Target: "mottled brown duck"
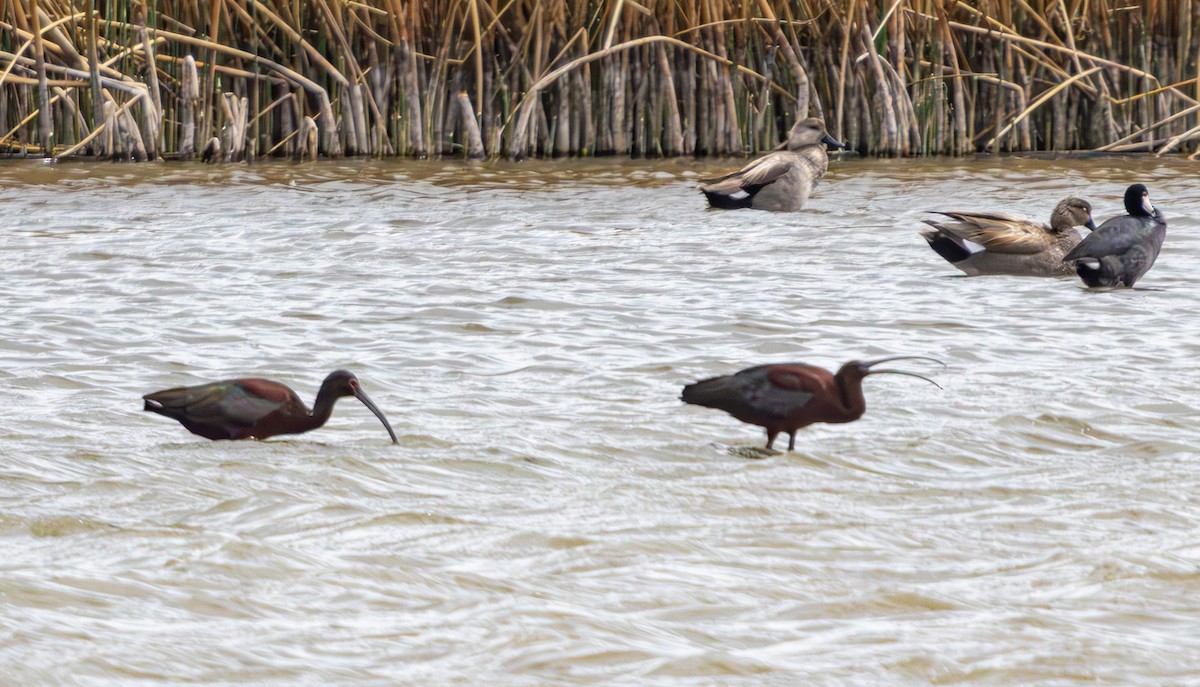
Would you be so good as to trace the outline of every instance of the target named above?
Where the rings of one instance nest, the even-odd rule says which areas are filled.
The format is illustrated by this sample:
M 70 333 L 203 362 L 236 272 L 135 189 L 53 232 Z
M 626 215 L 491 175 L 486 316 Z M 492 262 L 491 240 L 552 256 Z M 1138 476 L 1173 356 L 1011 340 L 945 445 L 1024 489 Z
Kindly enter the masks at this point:
M 968 276 L 989 275 L 1004 275 L 1050 277 L 1066 277 L 1074 274 L 1074 269 L 1062 260 L 1081 240 L 1077 225 L 1095 230 L 1090 203 L 1072 196 L 1059 202 L 1052 213 L 1048 224 L 1006 214 L 944 211 L 937 213 L 948 219 L 923 220 L 931 227 L 920 232 L 933 250 Z

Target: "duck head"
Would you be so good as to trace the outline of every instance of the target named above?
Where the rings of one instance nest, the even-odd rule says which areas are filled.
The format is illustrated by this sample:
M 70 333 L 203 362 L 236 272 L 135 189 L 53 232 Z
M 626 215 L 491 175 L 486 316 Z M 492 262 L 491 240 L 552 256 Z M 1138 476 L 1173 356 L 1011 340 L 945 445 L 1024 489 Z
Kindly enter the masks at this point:
M 793 126 L 789 134 L 788 140 L 777 149 L 797 150 L 805 146 L 814 145 L 823 143 L 827 145 L 842 149 L 849 149 L 846 145 L 838 141 L 828 134 L 822 120 L 814 117 L 810 117 L 799 121 Z
M 1060 201 L 1051 215 L 1051 226 L 1054 231 L 1059 232 L 1068 231 L 1077 226 L 1085 226 L 1093 232 L 1097 227 L 1092 217 L 1092 209 L 1089 202 L 1073 196 Z

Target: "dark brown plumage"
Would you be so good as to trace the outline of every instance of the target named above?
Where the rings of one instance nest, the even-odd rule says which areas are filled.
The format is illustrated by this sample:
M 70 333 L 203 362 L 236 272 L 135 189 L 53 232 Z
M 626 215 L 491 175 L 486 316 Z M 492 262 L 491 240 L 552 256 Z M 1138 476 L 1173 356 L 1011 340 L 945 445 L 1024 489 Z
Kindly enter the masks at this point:
M 816 422 L 843 423 L 859 419 L 866 409 L 861 382 L 867 375 L 889 373 L 917 377 L 938 386 L 933 380 L 911 372 L 888 369 L 871 369 L 876 364 L 903 359 L 938 360 L 919 356 L 891 356 L 865 361 L 848 361 L 834 374 L 822 368 L 802 363 L 766 364 L 745 369 L 733 374 L 702 380 L 684 387 L 681 398 L 684 402 L 719 409 L 744 422 L 764 427 L 767 433 L 766 449 L 771 449 L 776 436 L 781 432 L 789 435 L 788 451 L 794 450 L 796 430 Z
M 352 396 L 357 398 L 381 420 L 394 443 L 399 443 L 385 416 L 363 391 L 355 375 L 345 370 L 337 370 L 326 376 L 311 412 L 292 389 L 282 383 L 263 379 L 234 379 L 187 387 L 178 387 L 144 395 L 144 410 L 157 413 L 176 420 L 193 433 L 212 440 L 263 439 L 276 435 L 302 433 L 321 427 L 326 423 L 338 398 Z

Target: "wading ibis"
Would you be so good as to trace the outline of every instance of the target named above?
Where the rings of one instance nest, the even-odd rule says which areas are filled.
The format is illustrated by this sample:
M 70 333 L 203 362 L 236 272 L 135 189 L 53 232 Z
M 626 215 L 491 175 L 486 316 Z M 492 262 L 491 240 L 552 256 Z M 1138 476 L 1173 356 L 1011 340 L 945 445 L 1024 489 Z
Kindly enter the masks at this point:
M 1082 199 L 1071 197 L 1060 201 L 1052 213 L 1048 224 L 1000 213 L 988 213 L 941 211 L 937 213 L 949 219 L 923 220 L 930 227 L 920 232 L 932 249 L 968 276 L 995 275 L 1062 277 L 1075 275 L 1074 269 L 1063 262 L 1063 257 L 1082 240 L 1075 227 L 1084 226 L 1094 231 L 1096 226 L 1092 218 L 1090 204 Z
M 263 439 L 276 435 L 303 433 L 323 426 L 330 417 L 334 405 L 340 397 L 354 396 L 370 409 L 384 425 L 394 444 L 399 442 L 385 416 L 363 391 L 355 374 L 345 370 L 336 370 L 328 375 L 322 384 L 311 412 L 291 388 L 276 381 L 252 378 L 227 380 L 194 386 L 173 388 L 144 395 L 144 410 L 157 413 L 178 421 L 190 432 L 212 440 Z
M 1151 204 L 1147 188 L 1141 184 L 1135 184 L 1126 189 L 1124 203 L 1127 215 L 1112 218 L 1106 221 L 1063 258 L 1064 263 L 1073 264 L 1076 272 L 1088 287 L 1130 287 L 1147 272 L 1156 260 L 1166 236 L 1167 223 L 1161 212 Z
M 919 356 L 891 356 L 865 361 L 854 360 L 844 363 L 835 375 L 822 368 L 802 363 L 765 364 L 745 369 L 733 374 L 702 380 L 684 387 L 681 398 L 684 402 L 723 410 L 739 420 L 766 428 L 768 449 L 772 449 L 776 436 L 782 432 L 789 435 L 788 451 L 794 450 L 796 430 L 816 422 L 845 423 L 859 419 L 866 410 L 861 381 L 867 376 L 874 374 L 899 374 L 920 378 L 942 388 L 935 382 L 919 374 L 893 369 L 872 369 L 876 364 L 903 359 L 927 360 L 945 365 L 936 359 Z
M 723 209 L 751 208 L 774 211 L 796 211 L 802 208 L 819 179 L 825 174 L 829 163 L 825 145 L 841 148 L 848 147 L 827 134 L 822 120 L 810 117 L 796 123 L 790 132 L 788 140 L 775 151 L 755 160 L 736 172 L 707 181 L 700 187 L 711 207 Z

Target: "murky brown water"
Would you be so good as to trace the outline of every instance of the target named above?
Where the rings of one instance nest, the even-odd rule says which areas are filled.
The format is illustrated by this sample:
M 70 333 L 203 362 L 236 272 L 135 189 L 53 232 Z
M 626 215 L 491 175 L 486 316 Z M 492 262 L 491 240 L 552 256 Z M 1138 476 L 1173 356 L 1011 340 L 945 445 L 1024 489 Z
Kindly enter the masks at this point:
M 1064 161 L 841 161 L 802 214 L 706 211 L 694 181 L 734 162 L 364 163 L 239 167 L 4 164 L 0 169 L 0 382 L 0 662 L 3 684 L 604 685 L 1200 684 L 1200 395 L 1197 391 L 1200 168 L 1186 162 L 1114 158 Z M 926 209 L 981 207 L 1045 216 L 1063 195 L 1090 198 L 1100 220 L 1120 213 L 1120 194 L 1131 181 L 1144 181 L 1172 224 L 1160 262 L 1133 291 L 1092 294 L 1071 281 L 960 277 L 915 234 Z M 943 390 L 900 376 L 867 380 L 868 414 L 858 423 L 804 429 L 795 454 L 747 461 L 737 449 L 761 444 L 760 430 L 676 400 L 683 383 L 760 362 L 800 360 L 826 365 L 891 352 L 939 356 Z M 343 400 L 325 430 L 266 442 L 212 443 L 139 408 L 143 392 L 247 374 L 285 380 L 310 401 L 324 375 L 339 366 L 354 370 L 402 437 L 397 447 L 362 405 Z

